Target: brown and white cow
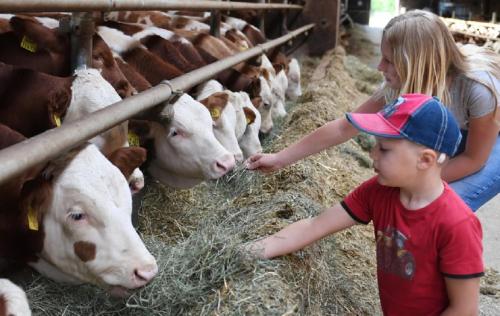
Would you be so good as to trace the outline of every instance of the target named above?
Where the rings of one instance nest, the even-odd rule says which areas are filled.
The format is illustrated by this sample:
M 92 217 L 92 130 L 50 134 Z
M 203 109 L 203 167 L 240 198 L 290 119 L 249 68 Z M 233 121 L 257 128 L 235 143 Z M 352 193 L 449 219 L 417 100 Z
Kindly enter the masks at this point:
M 92 144 L 85 144 L 37 169 L 43 172 L 34 172 L 30 170 L 0 186 L 0 257 L 15 263 L 26 263 L 42 274 L 56 281 L 76 283 L 89 283 L 110 289 L 133 289 L 143 286 L 155 276 L 157 269 L 156 261 L 147 250 L 131 224 L 132 200 L 124 174 Z M 0 124 L 0 133 L 4 147 L 23 140 L 24 136 Z M 117 150 L 131 157 L 144 154 L 133 148 L 121 148 Z M 127 170 L 135 169 L 137 165 L 121 166 Z M 111 159 L 121 156 L 121 154 L 113 154 Z
M 262 150 L 258 135 L 261 120 L 260 114 L 253 106 L 247 93 L 245 92 L 233 92 L 228 90 L 224 90 L 223 86 L 216 80 L 210 80 L 197 87 L 196 98 L 208 107 L 214 120 L 214 133 L 216 137 L 226 149 L 234 153 L 237 161 L 241 161 L 242 159 Z M 224 100 L 221 112 L 216 101 Z M 210 100 L 214 100 L 211 105 Z
M 149 173 L 164 184 L 178 188 L 186 188 L 191 187 L 205 180 L 217 179 L 235 167 L 235 159 L 233 154 L 223 147 L 215 137 L 213 130 L 213 121 L 209 111 L 206 107 L 186 94 L 182 94 L 177 101 L 166 106 L 163 110 L 161 115 L 169 119 L 163 119 L 163 123 L 140 121 L 131 121 L 129 127 L 141 137 L 143 143 L 149 140 L 154 147 L 149 155 L 151 159 L 148 169 Z
M 92 69 L 76 69 L 74 76 L 62 78 L 46 74 L 29 69 L 20 68 L 0 63 L 0 122 L 19 132 L 26 137 L 32 137 L 61 124 L 68 124 L 89 114 L 121 100 L 121 98 L 109 83 L 101 76 L 99 71 Z M 127 122 L 124 122 L 91 139 L 106 156 L 121 147 L 128 146 L 127 134 Z M 130 177 L 131 191 L 136 192 L 144 187 L 144 178 L 141 171 L 137 168 Z
M 18 15 L 10 18 L 9 23 L 12 31 L 8 32 L 0 33 L 0 61 L 10 64 L 32 69 L 52 75 L 64 77 L 71 75 L 70 55 L 71 56 L 70 40 L 68 35 L 47 27 L 56 25 L 57 21 L 46 17 L 45 20 L 53 20 L 52 24 L 45 22 L 44 25 L 34 17 Z M 109 48 L 106 44 L 98 35 L 94 35 L 93 39 L 92 60 L 92 67 L 100 70 L 102 75 L 115 89 L 121 97 L 126 97 L 132 95 L 135 91 L 127 80 L 114 60 L 111 52 Z
M 30 316 L 31 312 L 27 298 L 25 292 L 21 288 L 10 281 L 6 279 L 0 279 L 0 316 Z

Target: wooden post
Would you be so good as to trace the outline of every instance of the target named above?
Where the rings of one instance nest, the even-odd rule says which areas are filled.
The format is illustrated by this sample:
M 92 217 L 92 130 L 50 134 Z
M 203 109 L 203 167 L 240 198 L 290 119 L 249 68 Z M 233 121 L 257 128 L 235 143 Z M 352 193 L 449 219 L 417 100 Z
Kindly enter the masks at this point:
M 315 23 L 316 27 L 310 36 L 308 42 L 309 54 L 314 55 L 321 55 L 328 50 L 336 47 L 338 43 L 338 39 L 340 18 L 340 0 L 307 0 L 303 12 L 304 24 L 311 23 Z

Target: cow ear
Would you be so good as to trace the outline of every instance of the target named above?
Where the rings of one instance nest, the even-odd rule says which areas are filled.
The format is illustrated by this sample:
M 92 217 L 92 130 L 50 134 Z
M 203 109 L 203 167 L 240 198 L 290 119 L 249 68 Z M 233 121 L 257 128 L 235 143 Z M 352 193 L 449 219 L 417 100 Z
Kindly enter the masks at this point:
M 255 108 L 259 108 L 262 104 L 262 98 L 260 97 L 255 97 L 251 99 L 251 101 Z
M 19 203 L 19 210 L 22 215 L 21 217 L 24 222 L 23 224 L 28 230 L 36 232 L 40 230 L 40 226 L 43 216 L 43 212 L 47 207 L 51 200 L 52 194 L 52 176 L 47 176 L 42 172 L 35 178 L 24 183 L 21 191 Z
M 127 180 L 129 178 L 133 171 L 145 162 L 147 158 L 147 152 L 145 148 L 139 147 L 123 147 L 116 150 L 107 156 L 108 160 L 116 166 L 122 173 Z
M 261 74 L 268 82 L 270 79 L 270 73 L 267 69 L 263 68 L 261 70 Z
M 129 143 L 133 146 L 138 146 L 154 138 L 152 126 L 150 121 L 142 120 L 129 120 L 128 123 Z M 131 138 L 137 137 L 139 142 L 131 144 Z
M 33 17 L 17 15 L 10 19 L 10 24 L 15 33 L 21 38 L 21 43 L 22 47 L 31 51 L 34 53 L 40 49 L 47 49 L 51 51 L 60 51 L 59 47 L 64 47 L 61 43 L 61 38 L 54 29 L 52 30 L 44 26 L 35 19 Z
M 200 101 L 199 102 L 203 104 L 209 111 L 213 121 L 217 121 L 220 117 L 222 111 L 226 105 L 228 100 L 228 96 L 227 93 L 222 92 L 218 92 L 213 94 L 206 98 Z
M 246 119 L 247 125 L 248 125 L 252 124 L 255 120 L 256 116 L 255 112 L 251 109 L 247 107 L 244 107 L 243 109 Z
M 253 78 L 251 82 L 249 91 L 251 96 L 259 96 L 261 92 L 261 83 L 260 78 Z
M 62 119 L 65 115 L 71 101 L 71 89 L 69 85 L 52 93 L 49 97 L 47 103 L 47 111 L 49 117 L 49 121 L 52 123 L 52 127 L 60 127 Z
M 272 64 L 276 74 L 277 74 L 282 70 L 284 70 L 284 65 L 278 63 L 274 63 Z

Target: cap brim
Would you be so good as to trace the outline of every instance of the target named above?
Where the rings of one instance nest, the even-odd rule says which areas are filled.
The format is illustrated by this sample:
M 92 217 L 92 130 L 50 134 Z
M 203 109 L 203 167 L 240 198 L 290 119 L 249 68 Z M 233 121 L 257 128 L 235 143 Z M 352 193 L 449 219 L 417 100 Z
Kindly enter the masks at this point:
M 392 138 L 403 138 L 399 131 L 394 127 L 379 113 L 347 113 L 346 115 L 347 119 L 353 126 L 362 131 L 369 134 L 376 136 Z

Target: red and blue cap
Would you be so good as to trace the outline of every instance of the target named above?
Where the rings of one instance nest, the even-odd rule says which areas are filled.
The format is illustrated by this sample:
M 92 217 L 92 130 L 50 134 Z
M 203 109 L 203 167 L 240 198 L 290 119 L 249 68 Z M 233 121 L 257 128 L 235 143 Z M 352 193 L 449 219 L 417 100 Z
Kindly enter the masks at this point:
M 459 126 L 451 112 L 440 102 L 438 98 L 420 94 L 404 94 L 399 97 L 393 102 L 386 105 L 379 113 L 346 113 L 347 119 L 353 126 L 362 131 L 375 136 L 390 138 L 404 138 L 427 147 L 446 154 L 451 157 L 455 154 L 462 137 Z

